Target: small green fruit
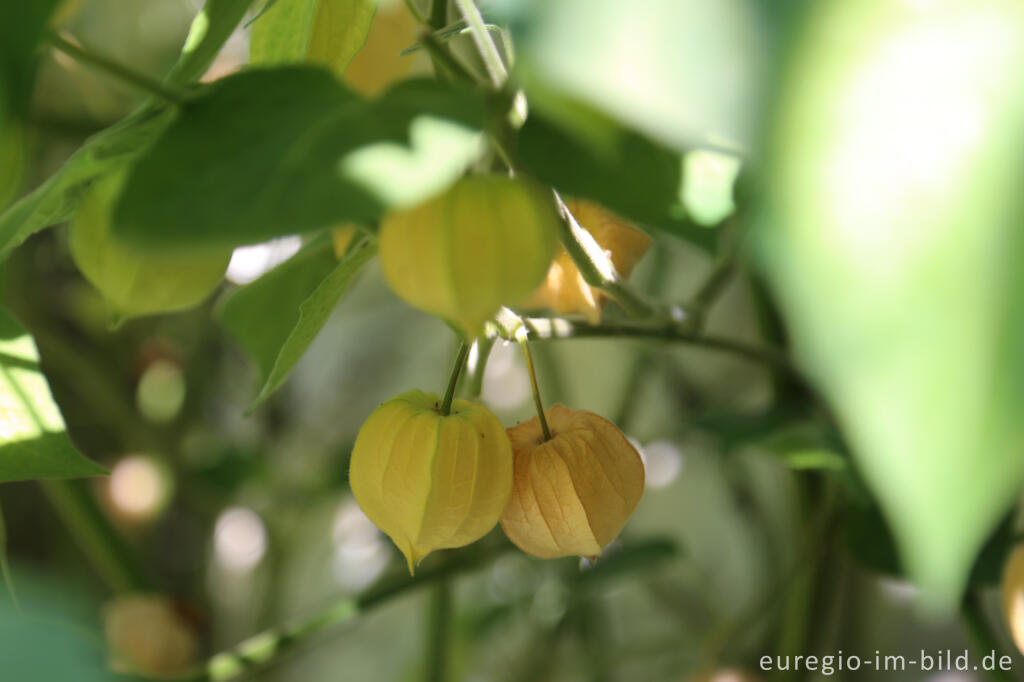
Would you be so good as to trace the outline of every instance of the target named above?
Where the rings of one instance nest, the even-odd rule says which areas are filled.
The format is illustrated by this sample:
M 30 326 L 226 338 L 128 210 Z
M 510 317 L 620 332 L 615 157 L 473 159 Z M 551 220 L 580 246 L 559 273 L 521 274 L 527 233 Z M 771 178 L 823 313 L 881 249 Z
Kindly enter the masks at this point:
M 221 281 L 231 258 L 232 249 L 205 250 L 194 252 L 160 252 L 139 250 L 116 239 L 111 233 L 111 211 L 121 187 L 122 176 L 116 175 L 98 181 L 85 196 L 70 226 L 69 240 L 72 257 L 80 271 L 111 305 L 118 316 L 124 318 L 181 310 L 196 305 L 212 293 Z

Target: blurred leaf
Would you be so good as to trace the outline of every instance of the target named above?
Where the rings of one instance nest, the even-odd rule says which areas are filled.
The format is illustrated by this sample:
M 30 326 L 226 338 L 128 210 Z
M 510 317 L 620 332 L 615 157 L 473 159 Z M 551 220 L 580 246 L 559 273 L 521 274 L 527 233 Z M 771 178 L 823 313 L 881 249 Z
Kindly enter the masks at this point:
M 0 215 L 0 261 L 29 236 L 42 229 L 70 218 L 91 182 L 124 166 L 166 126 L 171 116 L 171 110 L 147 106 L 92 137 L 66 161 L 59 171 Z M 175 86 L 186 85 L 204 73 L 253 0 L 209 0 L 194 21 L 181 56 L 166 81 Z M 20 8 L 34 3 L 13 3 Z
M 31 336 L 17 325 L 6 313 L 0 312 L 0 482 L 42 478 L 57 478 L 100 475 L 106 473 L 104 469 L 81 455 L 74 447 L 64 432 L 64 423 L 59 410 L 53 400 L 46 380 L 38 368 L 38 353 Z
M 375 147 L 387 155 L 395 144 L 420 146 L 411 152 L 400 181 L 417 189 L 403 188 L 402 201 L 422 200 L 455 179 L 477 154 L 458 144 L 454 157 L 447 144 L 417 143 L 417 122 L 431 119 L 475 131 L 482 129 L 485 111 L 478 94 L 431 81 L 404 81 L 375 100 L 367 101 L 347 90 L 325 70 L 304 65 L 247 71 L 218 81 L 208 92 L 185 105 L 178 119 L 139 160 L 127 181 L 115 217 L 115 233 L 146 247 L 211 244 L 242 244 L 346 222 L 372 224 L 391 200 L 379 187 L 379 176 L 367 177 L 353 160 Z
M 981 545 L 1020 492 L 1023 477 L 1024 341 L 1024 272 L 1018 263 L 1024 240 L 1019 223 L 1024 162 L 1016 151 L 1024 141 L 1024 83 L 1019 66 L 1024 56 L 1024 5 L 1004 0 L 946 3 L 926 7 L 852 0 L 838 3 L 810 3 L 811 14 L 794 42 L 771 130 L 764 174 L 769 211 L 759 236 L 761 262 L 773 280 L 802 364 L 831 404 L 866 481 L 891 524 L 904 564 L 933 608 L 953 611 Z
M 0 120 L 0 210 L 5 209 L 18 194 L 21 187 L 26 157 L 26 137 L 22 131 L 21 125 L 9 121 L 6 127 Z
M 170 117 L 168 111 L 149 110 L 132 116 L 92 137 L 68 159 L 58 172 L 32 192 L 22 198 L 0 216 L 0 261 L 32 234 L 44 228 L 70 218 L 91 182 L 123 166 L 166 125 Z
M 895 540 L 889 527 L 877 506 L 856 504 L 848 507 L 843 519 L 843 534 L 847 549 L 862 565 L 876 572 L 894 577 L 906 577 Z M 1014 527 L 1014 521 L 1012 513 L 1004 518 L 993 533 L 987 538 L 971 568 L 968 584 L 975 587 L 990 587 L 999 585 L 1008 555 L 1019 540 Z
M 339 264 L 330 240 L 318 240 L 314 245 L 305 249 L 252 283 L 230 294 L 218 307 L 218 318 L 260 367 L 263 385 L 250 410 L 254 408 L 280 387 L 327 320 L 334 307 L 351 285 L 362 266 L 372 258 L 376 249 L 368 243 L 353 248 Z
M 609 114 L 624 123 L 682 152 L 719 139 L 743 146 L 749 142 L 751 124 L 756 121 L 756 97 L 763 41 L 754 0 L 646 0 L 634 6 L 613 0 L 506 0 L 495 4 L 512 26 L 516 40 L 517 68 L 533 103 L 539 103 L 551 92 L 573 97 Z
M 19 603 L 9 565 L 7 548 L 8 542 L 7 536 L 6 523 L 2 509 L 0 509 L 0 575 L 7 590 L 10 596 L 12 604 L 19 609 Z
M 669 150 L 636 133 L 618 128 L 604 128 L 600 135 L 584 138 L 580 132 L 563 128 L 535 110 L 519 133 L 517 155 L 524 168 L 539 179 L 568 195 L 594 200 L 623 217 L 642 225 L 667 231 L 708 251 L 713 251 L 716 232 L 698 225 L 688 218 L 683 202 L 683 158 L 677 153 Z
M 22 601 L 22 610 L 0 603 L 0 668 L 3 679 L 20 682 L 144 682 L 139 678 L 116 674 L 109 671 L 105 648 L 93 632 L 96 628 L 96 604 L 83 603 L 83 591 L 68 588 L 66 577 L 44 580 L 37 571 L 21 572 L 17 575 Z
M 328 66 L 337 76 L 343 74 L 350 61 L 363 45 L 369 32 L 378 0 L 279 0 L 260 17 L 253 26 L 250 41 L 250 63 L 256 65 L 273 65 L 306 60 Z
M 37 47 L 48 27 L 49 18 L 57 4 L 57 0 L 17 0 L 0 3 L 0 127 L 4 126 L 4 118 L 14 116 L 24 116 L 31 96 L 38 53 Z

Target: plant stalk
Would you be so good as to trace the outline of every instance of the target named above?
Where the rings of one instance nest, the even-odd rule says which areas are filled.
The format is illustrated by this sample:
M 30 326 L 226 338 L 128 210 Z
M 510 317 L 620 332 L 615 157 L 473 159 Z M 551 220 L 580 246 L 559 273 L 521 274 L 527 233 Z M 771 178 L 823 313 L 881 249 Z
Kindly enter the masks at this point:
M 462 369 L 466 362 L 469 349 L 468 343 L 460 342 L 460 346 L 457 355 L 455 363 L 452 369 L 447 387 L 440 410 L 441 414 L 447 417 L 451 412 L 451 408 Z

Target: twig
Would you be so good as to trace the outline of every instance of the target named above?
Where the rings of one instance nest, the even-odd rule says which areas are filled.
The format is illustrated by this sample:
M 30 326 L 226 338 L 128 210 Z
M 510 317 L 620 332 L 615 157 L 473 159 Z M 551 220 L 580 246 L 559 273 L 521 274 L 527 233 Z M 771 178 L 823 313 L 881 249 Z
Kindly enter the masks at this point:
M 92 66 L 117 80 L 132 85 L 138 89 L 172 104 L 182 104 L 185 100 L 184 96 L 175 90 L 169 88 L 158 80 L 133 70 L 115 61 L 101 55 L 96 54 L 65 38 L 55 33 L 49 36 L 48 40 L 53 47 L 79 62 Z
M 212 657 L 202 669 L 180 678 L 178 682 L 226 682 L 277 662 L 319 634 L 354 620 L 360 615 L 390 600 L 414 589 L 436 583 L 440 580 L 480 567 L 508 548 L 508 545 L 498 545 L 485 551 L 473 553 L 460 553 L 444 564 L 416 572 L 416 576 L 402 576 L 374 587 L 358 596 L 341 600 L 308 619 L 289 626 L 265 631 L 242 642 L 235 647 Z

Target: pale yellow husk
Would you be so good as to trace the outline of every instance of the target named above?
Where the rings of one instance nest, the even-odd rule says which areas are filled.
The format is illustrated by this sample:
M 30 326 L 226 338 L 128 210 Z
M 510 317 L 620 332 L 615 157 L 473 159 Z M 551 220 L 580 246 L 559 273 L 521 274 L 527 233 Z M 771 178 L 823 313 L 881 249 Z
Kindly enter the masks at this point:
M 512 487 L 512 453 L 509 439 L 499 420 L 484 406 L 464 400 L 454 400 L 449 416 L 439 414 L 441 399 L 436 395 L 413 390 L 389 400 L 372 413 L 361 428 L 352 453 L 349 476 L 352 492 L 366 516 L 392 539 L 405 556 L 411 573 L 424 557 L 436 549 L 460 547 L 479 539 L 497 524 Z
M 568 199 L 566 205 L 579 224 L 591 234 L 596 242 L 608 255 L 617 273 L 623 277 L 628 277 L 653 243 L 651 237 L 631 224 L 596 203 L 579 199 Z M 525 309 L 546 308 L 563 315 L 572 314 L 582 314 L 592 324 L 599 324 L 605 297 L 603 293 L 587 284 L 567 252 L 562 247 L 551 264 L 544 281 L 520 306 Z
M 620 532 L 641 498 L 645 481 L 644 467 L 638 453 L 615 425 L 596 414 L 557 405 L 545 412 L 552 438 L 545 442 L 537 417 L 507 430 L 514 453 L 514 480 L 512 492 L 501 520 L 506 536 L 524 552 L 542 558 L 572 556 L 597 557 Z
M 461 180 L 443 193 L 413 208 L 389 213 L 382 220 L 380 228 L 380 262 L 390 285 L 399 296 L 412 305 L 454 323 L 469 337 L 479 335 L 485 321 L 493 317 L 501 306 L 515 304 L 536 287 L 545 276 L 557 246 L 558 215 L 544 190 L 526 181 L 500 176 L 471 176 Z

